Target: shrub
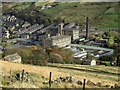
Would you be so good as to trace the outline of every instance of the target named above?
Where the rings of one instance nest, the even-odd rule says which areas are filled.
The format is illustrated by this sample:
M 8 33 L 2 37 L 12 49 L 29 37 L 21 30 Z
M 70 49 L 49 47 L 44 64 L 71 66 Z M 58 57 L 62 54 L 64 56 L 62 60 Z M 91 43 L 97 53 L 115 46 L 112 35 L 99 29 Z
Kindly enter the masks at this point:
M 10 84 L 9 80 L 7 76 L 3 76 L 3 78 L 1 82 L 3 86 L 6 86 Z
M 109 61 L 113 58 L 110 56 L 102 56 L 104 57 L 100 57 L 99 60 L 102 61 Z
M 52 63 L 64 63 L 63 58 L 62 59 L 61 55 L 52 53 L 49 55 L 49 62 Z
M 79 59 L 78 59 L 74 61 L 76 64 L 81 64 L 82 66 L 83 61 Z
M 108 61 L 106 61 L 102 62 L 106 65 L 104 66 L 111 66 L 110 62 Z
M 10 49 L 8 49 L 4 54 L 5 56 L 11 54 L 18 53 L 22 58 L 22 63 L 27 64 L 42 65 L 46 65 L 47 63 L 47 57 L 46 53 L 42 48 L 37 46 L 38 47 L 33 46 L 35 47 L 31 46 L 33 47 L 28 47 L 18 48 L 14 49 L 16 48 Z

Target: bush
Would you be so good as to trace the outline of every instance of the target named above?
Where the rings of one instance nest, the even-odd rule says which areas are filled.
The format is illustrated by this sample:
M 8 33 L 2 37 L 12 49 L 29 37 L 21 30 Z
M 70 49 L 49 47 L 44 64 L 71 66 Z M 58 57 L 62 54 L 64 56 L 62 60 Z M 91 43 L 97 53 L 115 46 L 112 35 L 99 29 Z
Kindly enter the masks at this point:
M 110 62 L 109 61 L 105 62 L 107 61 L 103 62 L 105 65 L 106 66 L 111 66 Z
M 83 61 L 79 59 L 78 59 L 74 61 L 76 64 L 81 64 L 82 66 L 83 62 Z
M 52 53 L 49 55 L 49 62 L 52 63 L 64 63 L 63 58 L 62 59 L 61 55 Z
M 113 58 L 110 56 L 102 56 L 104 57 L 100 57 L 99 60 L 102 61 L 109 61 Z
M 8 86 L 7 81 L 7 80 L 2 80 L 2 85 L 6 86 L 7 84 Z
M 17 53 L 22 57 L 22 63 L 27 64 L 42 65 L 47 65 L 47 62 L 54 63 L 68 63 L 70 64 L 74 63 L 73 56 L 73 54 L 72 50 L 68 49 L 66 49 L 55 47 L 50 48 L 46 49 L 46 52 L 42 47 L 36 46 L 30 46 L 32 47 L 27 47 L 17 48 L 7 49 L 7 50 L 4 54 L 4 56 L 12 54 Z
M 41 65 L 47 65 L 47 58 L 48 58 L 45 51 L 41 48 L 39 47 L 24 47 L 22 48 L 18 48 L 14 49 L 16 48 L 10 49 L 8 49 L 4 54 L 5 56 L 8 55 L 12 54 L 17 53 L 22 57 L 22 63 L 27 64 Z
M 7 76 L 3 76 L 3 78 L 1 82 L 3 86 L 8 86 L 10 84 L 9 80 Z
M 34 54 L 31 59 L 32 63 L 32 64 L 37 65 L 41 65 L 39 66 L 43 65 L 47 65 L 47 59 L 45 55 L 46 54 L 40 54 L 34 53 Z

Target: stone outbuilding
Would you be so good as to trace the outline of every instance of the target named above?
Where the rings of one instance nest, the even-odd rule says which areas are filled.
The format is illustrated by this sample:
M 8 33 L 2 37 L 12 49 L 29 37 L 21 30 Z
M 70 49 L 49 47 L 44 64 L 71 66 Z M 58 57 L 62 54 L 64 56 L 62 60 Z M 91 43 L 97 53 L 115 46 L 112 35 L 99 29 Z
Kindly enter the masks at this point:
M 10 55 L 4 57 L 4 61 L 14 62 L 15 63 L 21 63 L 21 56 L 17 53 Z

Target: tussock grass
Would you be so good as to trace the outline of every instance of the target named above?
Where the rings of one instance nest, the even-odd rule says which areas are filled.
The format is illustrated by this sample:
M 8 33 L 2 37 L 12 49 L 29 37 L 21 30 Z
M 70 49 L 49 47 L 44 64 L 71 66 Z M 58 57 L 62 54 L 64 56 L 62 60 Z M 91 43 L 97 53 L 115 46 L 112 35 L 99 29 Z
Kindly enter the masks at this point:
M 90 72 L 85 72 L 72 69 L 73 70 L 65 68 L 61 68 L 61 66 L 74 67 L 76 66 L 77 68 L 90 69 L 94 68 L 94 69 L 96 68 L 101 70 L 105 69 L 103 70 L 110 70 L 108 71 L 112 70 L 113 74 L 115 70 L 115 73 L 117 73 L 116 70 L 117 72 L 117 67 L 106 67 L 100 66 L 102 67 L 98 66 L 99 67 L 95 66 L 96 67 L 92 66 L 88 66 L 72 65 L 73 64 L 67 65 L 68 64 L 64 65 L 60 64 L 59 65 L 55 64 L 59 67 L 42 66 L 38 66 L 22 64 L 12 63 L 4 61 L 0 61 L 1 66 L 2 65 L 1 69 L 2 67 L 2 76 L 9 75 L 11 69 L 12 73 L 19 72 L 20 72 L 24 69 L 25 71 L 30 73 L 31 75 L 32 81 L 34 81 L 29 83 L 25 82 L 24 83 L 24 84 L 19 83 L 21 82 L 16 82 L 13 84 L 9 86 L 12 87 L 28 87 L 28 84 L 30 88 L 39 87 L 43 88 L 47 88 L 49 86 L 47 85 L 43 85 L 43 81 L 48 81 L 49 75 L 50 70 L 52 73 L 52 80 L 54 80 L 59 77 L 61 77 L 59 76 L 65 77 L 69 75 L 73 76 L 73 78 L 75 78 L 83 82 L 84 77 L 86 80 L 90 80 L 95 83 L 100 82 L 103 84 L 115 85 L 113 84 L 118 83 L 118 76 L 105 74 L 101 74 Z M 63 84 L 53 84 L 52 87 L 55 88 L 59 87 L 62 88 L 66 88 L 70 87 L 74 88 L 77 87 L 79 87 L 77 88 L 82 87 L 74 84 L 65 83 L 61 83 Z M 44 78 L 41 77 L 44 76 Z

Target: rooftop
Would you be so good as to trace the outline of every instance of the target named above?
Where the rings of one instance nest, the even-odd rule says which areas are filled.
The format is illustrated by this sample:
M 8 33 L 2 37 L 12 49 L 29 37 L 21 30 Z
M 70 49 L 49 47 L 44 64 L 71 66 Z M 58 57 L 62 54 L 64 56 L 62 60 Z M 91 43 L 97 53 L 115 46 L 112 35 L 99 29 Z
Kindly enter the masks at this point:
M 75 28 L 64 28 L 65 31 L 73 31 L 78 30 L 79 32 L 79 29 Z
M 71 28 L 75 26 L 75 23 L 73 22 L 71 23 L 70 23 L 63 28 Z
M 16 54 L 9 55 L 3 58 L 5 59 L 9 60 L 9 61 L 21 58 L 21 56 L 19 54 L 15 53 Z
M 71 36 L 63 35 L 60 35 L 56 36 L 50 37 L 55 40 L 58 39 L 69 38 Z

